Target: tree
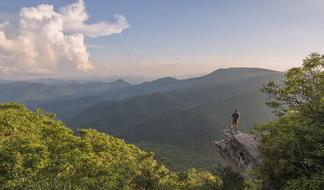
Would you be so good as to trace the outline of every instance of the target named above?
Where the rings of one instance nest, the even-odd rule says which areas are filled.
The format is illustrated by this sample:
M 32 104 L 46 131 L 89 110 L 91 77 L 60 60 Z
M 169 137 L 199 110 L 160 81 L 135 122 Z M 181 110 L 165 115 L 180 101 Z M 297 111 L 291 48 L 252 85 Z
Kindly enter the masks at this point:
M 103 133 L 100 133 L 92 129 L 82 129 L 77 136 L 60 121 L 55 120 L 55 116 L 38 110 L 34 112 L 28 110 L 22 105 L 14 103 L 0 104 L 0 189 L 8 190 L 15 189 L 51 189 L 64 190 L 77 189 L 81 190 L 94 189 L 125 190 L 183 190 L 183 184 L 186 184 L 187 189 L 219 189 L 223 183 L 220 178 L 207 172 L 199 172 L 195 170 L 187 172 L 186 177 L 180 180 L 179 175 L 160 164 L 153 158 L 153 154 L 146 152 L 131 144 L 127 144 L 122 140 Z
M 261 134 L 261 142 L 259 148 L 263 156 L 263 162 L 258 169 L 265 184 L 269 184 L 276 189 L 308 189 L 317 190 L 324 189 L 324 181 L 322 176 L 324 176 L 324 113 L 324 56 L 317 53 L 313 53 L 303 61 L 303 66 L 291 69 L 286 73 L 282 84 L 278 84 L 271 82 L 264 86 L 262 91 L 269 95 L 269 100 L 267 103 L 278 117 L 277 119 L 267 124 L 256 127 Z
M 244 186 L 244 181 L 243 176 L 240 175 L 240 174 L 233 171 L 232 170 L 230 167 L 226 167 L 219 169 L 219 171 L 218 175 L 219 175 L 223 181 L 223 185 L 222 190 L 243 190 Z
M 307 57 L 303 61 L 303 66 L 290 69 L 285 75 L 283 82 L 283 84 L 277 84 L 273 81 L 263 86 L 264 87 L 260 90 L 265 93 L 270 97 L 270 101 L 267 102 L 267 105 L 272 108 L 274 108 L 274 112 L 277 116 L 281 116 L 285 115 L 289 111 L 296 111 L 305 117 L 310 118 L 317 122 L 324 122 L 324 107 L 323 103 L 324 99 L 324 55 L 320 55 L 319 53 L 313 53 Z
M 187 172 L 182 174 L 182 176 L 180 179 L 180 190 L 220 190 L 222 186 L 222 181 L 219 177 L 215 177 L 215 176 L 208 172 L 200 172 L 195 169 L 191 169 Z

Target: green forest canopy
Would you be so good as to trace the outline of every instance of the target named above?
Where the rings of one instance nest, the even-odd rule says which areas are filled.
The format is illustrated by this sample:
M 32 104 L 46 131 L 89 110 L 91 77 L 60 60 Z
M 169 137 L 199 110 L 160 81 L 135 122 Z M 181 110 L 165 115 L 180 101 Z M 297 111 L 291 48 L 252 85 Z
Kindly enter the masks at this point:
M 77 136 L 70 129 L 65 127 L 62 122 L 55 120 L 53 114 L 44 113 L 40 109 L 33 112 L 26 109 L 23 105 L 12 103 L 0 104 L 0 189 L 106 189 L 113 190 L 118 189 L 133 190 L 177 189 L 181 190 L 200 189 L 219 189 L 222 185 L 222 179 L 207 172 L 200 172 L 194 169 L 189 170 L 188 172 L 179 174 L 171 171 L 153 159 L 153 154 L 145 152 L 133 145 L 124 143 L 124 141 L 91 129 L 84 130 L 80 130 Z

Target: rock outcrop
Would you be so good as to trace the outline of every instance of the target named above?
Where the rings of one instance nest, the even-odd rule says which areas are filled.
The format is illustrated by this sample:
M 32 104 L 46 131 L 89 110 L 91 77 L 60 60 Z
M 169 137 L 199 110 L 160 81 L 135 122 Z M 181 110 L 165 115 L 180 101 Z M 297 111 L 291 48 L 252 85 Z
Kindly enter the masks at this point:
M 219 152 L 228 165 L 239 172 L 240 171 L 250 168 L 257 164 L 261 161 L 261 157 L 258 148 L 258 140 L 256 136 L 249 134 L 239 132 L 237 133 L 227 130 L 224 131 L 225 139 L 223 140 L 214 142 Z

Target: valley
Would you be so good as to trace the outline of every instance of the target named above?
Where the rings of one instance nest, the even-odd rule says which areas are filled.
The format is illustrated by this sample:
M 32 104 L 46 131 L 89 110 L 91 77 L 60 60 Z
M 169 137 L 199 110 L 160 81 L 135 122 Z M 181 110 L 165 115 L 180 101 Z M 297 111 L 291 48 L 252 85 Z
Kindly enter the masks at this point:
M 88 82 L 79 83 L 75 81 L 69 82 L 45 84 L 40 82 L 11 82 L 0 85 L 0 102 L 15 101 L 23 103 L 32 109 L 40 108 L 48 112 L 54 113 L 70 127 L 74 130 L 82 128 L 92 128 L 126 140 L 148 151 L 154 152 L 158 160 L 175 170 L 185 170 L 193 167 L 203 169 L 214 168 L 223 164 L 212 142 L 222 137 L 222 131 L 229 126 L 230 114 L 238 107 L 242 115 L 240 126 L 242 131 L 248 131 L 255 123 L 270 121 L 273 117 L 271 112 L 265 105 L 266 98 L 259 91 L 263 83 L 273 80 L 280 81 L 282 73 L 269 70 L 253 68 L 232 68 L 217 70 L 205 76 L 182 80 L 168 77 L 135 85 L 119 80 L 108 83 Z M 34 90 L 37 85 L 37 91 Z

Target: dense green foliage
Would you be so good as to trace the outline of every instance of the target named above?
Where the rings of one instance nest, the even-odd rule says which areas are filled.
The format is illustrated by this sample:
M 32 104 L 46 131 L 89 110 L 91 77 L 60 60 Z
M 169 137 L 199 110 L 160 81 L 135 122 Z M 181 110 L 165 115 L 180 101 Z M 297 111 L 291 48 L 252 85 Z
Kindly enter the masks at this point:
M 222 180 L 223 181 L 223 185 L 222 190 L 243 190 L 246 185 L 244 184 L 244 180 L 242 176 L 240 174 L 233 171 L 232 170 L 230 167 L 226 167 L 218 169 L 218 172 L 217 172 L 219 176 Z
M 220 189 L 223 181 L 218 177 L 206 172 L 200 172 L 194 169 L 184 173 L 178 174 L 171 171 L 153 159 L 153 155 L 142 150 L 131 144 L 127 144 L 122 140 L 116 138 L 96 131 L 91 129 L 83 130 L 79 130 L 79 134 L 75 135 L 70 129 L 64 127 L 63 123 L 54 119 L 54 115 L 45 113 L 39 110 L 32 112 L 28 110 L 23 106 L 18 104 L 11 103 L 9 104 L 0 104 L 0 189 L 7 189 L 106 189 L 113 190 L 117 189 L 126 190 L 162 190 L 166 189 L 191 190 L 205 190 Z
M 303 61 L 303 67 L 293 68 L 286 73 L 283 84 L 279 85 L 273 82 L 264 86 L 263 91 L 270 95 L 271 100 L 268 103 L 279 117 L 271 123 L 258 127 L 262 138 L 260 148 L 263 158 L 263 162 L 258 169 L 264 184 L 270 184 L 274 189 L 297 190 L 320 190 L 324 189 L 324 95 L 324 56 L 317 53 L 313 53 Z

